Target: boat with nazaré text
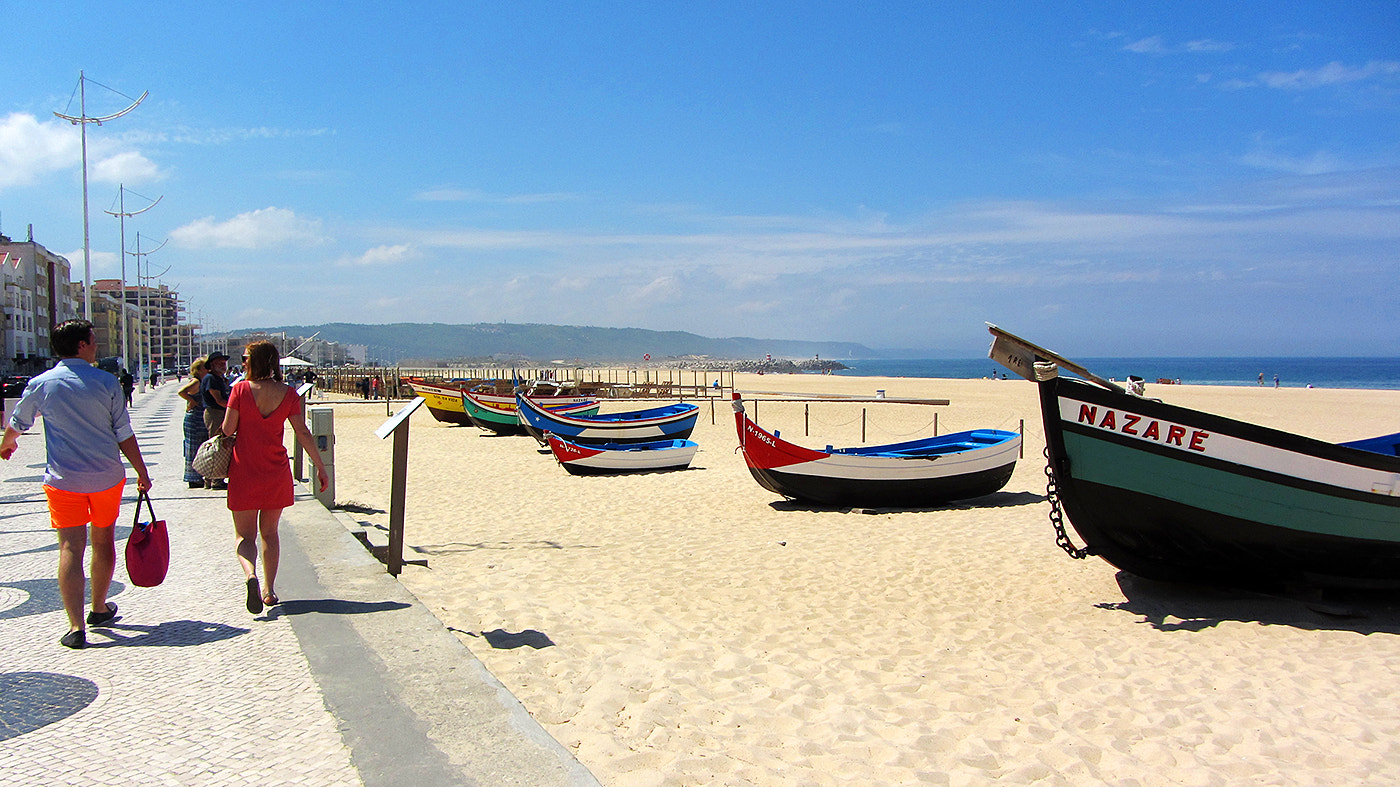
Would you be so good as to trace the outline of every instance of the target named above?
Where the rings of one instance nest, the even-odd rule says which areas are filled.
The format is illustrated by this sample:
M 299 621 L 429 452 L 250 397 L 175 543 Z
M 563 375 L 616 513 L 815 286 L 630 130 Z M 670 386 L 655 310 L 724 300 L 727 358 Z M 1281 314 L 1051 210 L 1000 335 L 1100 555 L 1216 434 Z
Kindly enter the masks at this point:
M 554 457 L 567 472 L 574 475 L 611 475 L 670 471 L 688 468 L 698 449 L 698 444 L 692 440 L 680 439 L 634 443 L 580 444 L 569 441 L 552 434 L 546 434 L 546 443 Z
M 740 446 L 750 473 L 762 487 L 792 500 L 830 507 L 892 508 L 920 508 L 993 494 L 1006 486 L 1018 461 L 1022 437 L 1016 432 L 991 429 L 973 430 L 893 444 L 817 450 L 793 444 L 758 426 L 747 414 L 740 392 L 734 392 L 732 401 Z
M 1037 384 L 1047 443 L 1050 515 L 1058 544 L 1074 558 L 1098 556 L 1125 572 L 1152 579 L 1255 589 L 1400 588 L 1400 433 L 1336 444 L 1147 398 L 1137 386 L 1124 387 L 1038 345 L 989 324 L 994 339 L 989 357 Z M 1066 518 L 1085 545 L 1075 546 L 1064 526 Z
M 622 443 L 640 443 L 689 438 L 698 420 L 699 407 L 691 403 L 678 403 L 660 407 L 610 413 L 578 414 L 548 408 L 542 401 L 534 397 L 517 394 L 517 414 L 522 424 L 541 444 L 545 444 L 545 435 L 551 433 L 571 442 L 582 444 Z

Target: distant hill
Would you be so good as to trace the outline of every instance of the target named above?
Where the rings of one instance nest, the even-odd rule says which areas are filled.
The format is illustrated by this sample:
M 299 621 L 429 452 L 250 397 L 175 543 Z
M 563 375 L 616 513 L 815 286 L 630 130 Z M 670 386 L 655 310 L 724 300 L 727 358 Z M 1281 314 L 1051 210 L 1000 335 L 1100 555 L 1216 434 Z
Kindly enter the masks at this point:
M 401 323 L 378 325 L 341 323 L 317 325 L 283 326 L 249 329 L 308 337 L 319 332 L 319 338 L 344 344 L 369 346 L 371 357 L 382 360 L 472 360 L 513 358 L 542 361 L 562 360 L 595 362 L 616 361 L 636 362 L 649 354 L 653 361 L 691 356 L 731 360 L 761 359 L 770 354 L 776 358 L 805 358 L 848 359 L 877 357 L 871 349 L 856 343 L 761 339 L 744 337 L 710 338 L 686 332 L 535 324 L 479 323 L 475 324 Z

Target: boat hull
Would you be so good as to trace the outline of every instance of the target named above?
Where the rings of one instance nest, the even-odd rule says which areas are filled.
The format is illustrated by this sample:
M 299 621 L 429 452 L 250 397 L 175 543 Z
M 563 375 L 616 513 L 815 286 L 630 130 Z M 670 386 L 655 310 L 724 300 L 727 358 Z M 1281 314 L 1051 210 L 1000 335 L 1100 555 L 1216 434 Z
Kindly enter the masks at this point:
M 1400 587 L 1400 458 L 1325 442 L 1108 390 L 1076 380 L 1057 377 L 1038 383 L 1056 493 L 1065 515 L 1090 551 L 1125 571 L 1154 579 L 1252 587 L 1275 587 L 1301 584 L 1349 587 Z
M 891 445 L 819 451 L 790 443 L 751 422 L 736 399 L 736 424 L 745 461 L 753 477 L 762 487 L 788 498 L 822 506 L 877 508 L 921 508 L 988 495 L 1000 490 L 1010 480 L 1020 453 L 1021 435 L 998 430 L 976 430 Z
M 555 458 L 571 475 L 610 475 L 655 472 L 684 469 L 688 467 L 698 449 L 696 442 L 681 439 L 640 443 L 591 445 L 581 445 L 548 434 L 546 441 Z
M 553 434 L 567 441 L 582 444 L 621 444 L 644 443 L 668 440 L 684 440 L 690 437 L 698 420 L 699 409 L 696 405 L 683 403 L 657 408 L 599 415 L 594 413 L 582 414 L 546 409 L 537 397 L 517 396 L 517 412 L 520 421 L 531 435 L 545 445 L 545 434 Z
M 461 389 L 445 385 L 437 385 L 419 380 L 410 380 L 409 384 L 415 395 L 423 397 L 430 413 L 437 421 L 458 425 L 474 425 L 465 408 Z
M 464 410 L 475 426 L 500 435 L 524 435 L 526 431 L 518 416 L 515 395 L 479 394 L 468 391 L 463 394 Z M 565 412 L 584 414 L 597 412 L 599 405 L 598 399 L 585 396 L 543 396 L 535 398 L 549 408 L 559 408 Z

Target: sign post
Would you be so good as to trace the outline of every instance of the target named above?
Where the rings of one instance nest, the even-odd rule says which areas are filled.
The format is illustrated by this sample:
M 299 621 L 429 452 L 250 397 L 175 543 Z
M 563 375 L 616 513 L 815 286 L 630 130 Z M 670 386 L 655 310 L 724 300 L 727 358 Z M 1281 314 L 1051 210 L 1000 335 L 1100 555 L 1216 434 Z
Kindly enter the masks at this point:
M 394 435 L 389 512 L 389 542 L 385 561 L 389 575 L 397 576 L 401 573 L 403 564 L 404 512 L 406 500 L 406 476 L 408 452 L 409 418 L 415 410 L 425 402 L 424 397 L 416 397 L 381 425 L 374 434 L 382 440 L 390 435 Z

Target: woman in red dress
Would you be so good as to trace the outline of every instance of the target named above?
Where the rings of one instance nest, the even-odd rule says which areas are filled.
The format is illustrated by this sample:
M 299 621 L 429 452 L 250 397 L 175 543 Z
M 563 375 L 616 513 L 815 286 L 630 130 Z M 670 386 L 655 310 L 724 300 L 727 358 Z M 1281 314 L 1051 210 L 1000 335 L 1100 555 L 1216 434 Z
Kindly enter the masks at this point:
M 233 516 L 236 534 L 236 552 L 246 578 L 247 609 L 254 614 L 280 602 L 274 590 L 280 552 L 278 526 L 282 510 L 294 503 L 293 481 L 284 440 L 284 423 L 289 424 L 298 443 L 315 464 L 319 489 L 324 490 L 329 482 L 322 458 L 305 422 L 302 400 L 292 387 L 283 383 L 277 347 L 266 340 L 247 345 L 243 358 L 246 377 L 233 385 L 222 427 L 224 434 L 236 436 L 229 472 L 227 505 Z M 264 587 L 260 588 L 256 568 L 259 553 L 257 537 L 261 535 Z

